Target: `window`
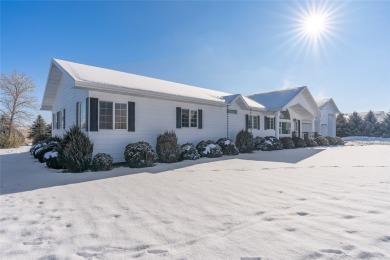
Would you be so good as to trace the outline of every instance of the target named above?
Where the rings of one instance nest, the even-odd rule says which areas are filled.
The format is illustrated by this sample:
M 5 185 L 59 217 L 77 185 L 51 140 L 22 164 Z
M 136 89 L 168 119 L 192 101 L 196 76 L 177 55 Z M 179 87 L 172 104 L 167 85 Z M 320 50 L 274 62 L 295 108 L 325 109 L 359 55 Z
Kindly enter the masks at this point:
M 198 127 L 198 111 L 196 110 L 182 109 L 181 112 L 181 127 Z
M 259 120 L 258 116 L 253 116 L 253 128 L 255 129 L 259 129 Z
M 113 129 L 113 104 L 112 102 L 108 102 L 100 101 L 99 104 L 99 128 L 102 129 Z
M 275 129 L 274 123 L 275 121 L 274 122 L 274 117 L 265 117 L 265 130 L 271 129 Z
M 127 111 L 127 104 L 123 103 L 115 103 L 115 129 L 126 129 Z
M 189 127 L 189 110 L 187 109 L 182 109 L 182 127 Z
M 61 129 L 62 119 L 62 113 L 63 112 L 59 111 L 57 112 L 57 116 L 56 129 Z
M 279 122 L 279 134 L 291 134 L 291 123 L 289 122 Z
M 80 124 L 79 125 L 81 129 L 86 129 L 86 105 L 83 105 L 82 102 L 79 102 L 80 107 L 79 110 L 80 116 L 79 114 L 79 118 Z
M 197 127 L 197 111 L 195 110 L 191 110 L 191 127 Z

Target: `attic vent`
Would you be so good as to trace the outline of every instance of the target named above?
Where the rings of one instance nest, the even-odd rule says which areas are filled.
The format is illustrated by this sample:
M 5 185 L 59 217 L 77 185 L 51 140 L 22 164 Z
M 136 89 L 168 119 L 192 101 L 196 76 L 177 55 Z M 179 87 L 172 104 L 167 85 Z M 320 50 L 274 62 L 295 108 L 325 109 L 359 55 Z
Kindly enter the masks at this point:
M 237 110 L 231 109 L 227 109 L 227 113 L 232 114 L 237 114 Z

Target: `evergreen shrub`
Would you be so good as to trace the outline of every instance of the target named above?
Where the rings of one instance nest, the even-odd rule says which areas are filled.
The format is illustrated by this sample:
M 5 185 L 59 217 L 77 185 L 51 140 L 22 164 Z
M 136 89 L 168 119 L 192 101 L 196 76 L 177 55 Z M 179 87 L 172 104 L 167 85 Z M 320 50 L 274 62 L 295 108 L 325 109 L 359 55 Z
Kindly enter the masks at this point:
M 180 148 L 178 144 L 178 139 L 174 131 L 166 131 L 166 132 L 162 134 L 157 137 L 156 151 L 160 161 L 166 163 L 172 163 L 177 162 L 180 158 L 181 153 Z
M 202 141 L 197 144 L 196 148 L 201 157 L 215 158 L 220 157 L 224 154 L 223 153 L 221 147 L 217 144 L 216 144 L 211 140 L 207 140 L 209 141 Z
M 186 143 L 181 146 L 181 160 L 196 160 L 200 158 L 200 156 L 195 146 L 191 143 Z
M 99 153 L 95 155 L 92 160 L 91 169 L 93 171 L 108 171 L 112 169 L 113 167 L 113 159 L 111 155 L 104 153 Z
M 253 152 L 255 146 L 254 139 L 252 133 L 249 132 L 245 130 L 242 130 L 237 134 L 235 143 L 240 153 L 249 153 Z
M 305 141 L 302 138 L 298 137 L 293 137 L 292 140 L 294 143 L 295 148 L 303 148 L 307 146 Z
M 126 146 L 124 153 L 125 160 L 127 164 L 130 168 L 139 168 L 148 167 L 152 166 L 157 155 L 156 154 L 149 143 L 142 141 L 135 143 L 131 143 Z
M 322 136 L 319 136 L 315 138 L 315 140 L 319 147 L 320 146 L 328 146 L 330 145 L 328 140 L 327 138 Z
M 291 137 L 281 137 L 280 140 L 283 145 L 283 149 L 294 149 L 295 147 L 295 145 Z
M 223 154 L 226 155 L 237 155 L 239 154 L 239 150 L 238 149 L 232 140 L 227 138 L 220 138 L 217 142 L 217 143 L 221 148 Z
M 93 143 L 86 134 L 82 132 L 80 128 L 76 126 L 72 126 L 65 134 L 58 149 L 58 153 L 59 159 L 62 165 L 67 169 L 72 172 L 76 172 L 76 173 L 85 171 L 89 169 L 92 159 L 93 147 Z
M 308 139 L 310 140 L 306 140 L 306 146 L 309 147 L 314 147 L 318 146 L 317 142 L 312 139 Z

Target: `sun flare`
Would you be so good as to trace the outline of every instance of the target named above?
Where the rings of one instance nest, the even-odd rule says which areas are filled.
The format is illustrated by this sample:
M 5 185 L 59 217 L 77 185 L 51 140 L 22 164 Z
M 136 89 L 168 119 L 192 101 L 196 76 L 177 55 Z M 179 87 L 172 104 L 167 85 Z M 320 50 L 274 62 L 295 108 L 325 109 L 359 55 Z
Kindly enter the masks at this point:
M 326 32 L 327 23 L 326 16 L 318 13 L 319 14 L 313 14 L 305 18 L 303 22 L 303 28 L 307 34 L 314 36 L 317 35 L 321 34 Z

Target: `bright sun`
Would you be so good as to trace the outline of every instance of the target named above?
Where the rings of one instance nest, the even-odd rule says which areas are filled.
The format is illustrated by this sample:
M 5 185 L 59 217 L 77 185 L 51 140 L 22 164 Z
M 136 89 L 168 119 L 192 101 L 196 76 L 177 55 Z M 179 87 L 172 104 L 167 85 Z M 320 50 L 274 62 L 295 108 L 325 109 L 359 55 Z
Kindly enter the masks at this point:
M 318 36 L 321 34 L 326 32 L 327 28 L 327 23 L 326 16 L 322 14 L 318 13 L 316 14 L 312 14 L 304 19 L 303 24 L 303 28 L 308 35 L 311 36 Z

